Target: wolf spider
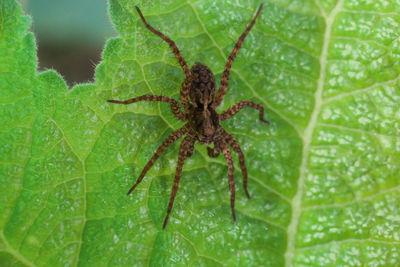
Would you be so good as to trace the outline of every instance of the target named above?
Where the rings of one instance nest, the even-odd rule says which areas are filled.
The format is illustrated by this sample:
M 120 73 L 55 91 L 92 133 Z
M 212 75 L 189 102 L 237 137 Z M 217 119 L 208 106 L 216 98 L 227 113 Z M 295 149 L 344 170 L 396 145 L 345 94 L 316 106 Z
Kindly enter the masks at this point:
M 221 127 L 220 121 L 227 120 L 233 116 L 245 106 L 259 110 L 259 117 L 262 122 L 269 124 L 269 122 L 263 118 L 263 107 L 251 101 L 241 101 L 232 106 L 221 114 L 216 113 L 216 109 L 222 102 L 226 93 L 228 86 L 230 72 L 232 64 L 247 35 L 255 23 L 263 6 L 263 2 L 258 9 L 256 15 L 237 41 L 229 57 L 222 75 L 218 92 L 215 95 L 215 79 L 213 74 L 209 68 L 201 63 L 195 63 L 190 69 L 181 54 L 174 41 L 169 38 L 157 30 L 147 23 L 140 9 L 136 5 L 136 9 L 145 26 L 152 32 L 162 38 L 169 45 L 178 61 L 185 74 L 185 79 L 181 87 L 179 100 L 184 109 L 183 113 L 180 106 L 176 100 L 166 96 L 144 95 L 131 99 L 123 101 L 113 100 L 107 100 L 108 102 L 120 104 L 128 104 L 143 101 L 155 101 L 166 102 L 171 105 L 171 110 L 177 119 L 187 122 L 183 127 L 175 131 L 167 137 L 159 147 L 155 153 L 145 166 L 136 182 L 128 191 L 128 195 L 136 188 L 143 179 L 145 175 L 162 153 L 168 147 L 184 135 L 187 134 L 180 145 L 178 160 L 174 182 L 166 216 L 163 225 L 163 229 L 165 229 L 174 201 L 178 188 L 183 166 L 186 159 L 192 156 L 195 142 L 208 145 L 214 143 L 214 148 L 207 147 L 209 157 L 217 157 L 222 152 L 228 165 L 228 173 L 229 187 L 231 195 L 231 208 L 233 220 L 236 221 L 234 206 L 235 198 L 234 167 L 229 145 L 238 154 L 240 166 L 243 176 L 243 183 L 245 194 L 250 198 L 247 188 L 247 184 L 248 176 L 243 153 L 239 145 L 233 136 Z

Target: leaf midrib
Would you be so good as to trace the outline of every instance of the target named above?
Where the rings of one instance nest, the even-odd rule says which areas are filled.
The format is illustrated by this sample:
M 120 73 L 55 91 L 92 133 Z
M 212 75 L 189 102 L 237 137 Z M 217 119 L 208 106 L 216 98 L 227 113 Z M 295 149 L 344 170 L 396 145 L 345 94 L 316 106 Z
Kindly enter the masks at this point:
M 343 7 L 344 0 L 339 0 L 334 8 L 328 16 L 320 9 L 324 19 L 325 19 L 325 32 L 324 34 L 322 51 L 320 57 L 320 74 L 318 80 L 317 89 L 314 95 L 315 102 L 314 103 L 314 108 L 311 115 L 310 120 L 302 135 L 303 145 L 302 160 L 300 166 L 300 171 L 297 189 L 296 193 L 292 200 L 291 204 L 292 208 L 291 221 L 288 227 L 287 237 L 288 235 L 287 244 L 287 249 L 285 255 L 285 266 L 288 267 L 293 266 L 293 262 L 296 248 L 295 243 L 296 235 L 300 217 L 302 210 L 301 206 L 303 193 L 305 186 L 305 179 L 307 172 L 307 166 L 312 138 L 323 103 L 323 92 L 326 73 L 328 50 L 331 38 L 332 28 L 334 20 Z

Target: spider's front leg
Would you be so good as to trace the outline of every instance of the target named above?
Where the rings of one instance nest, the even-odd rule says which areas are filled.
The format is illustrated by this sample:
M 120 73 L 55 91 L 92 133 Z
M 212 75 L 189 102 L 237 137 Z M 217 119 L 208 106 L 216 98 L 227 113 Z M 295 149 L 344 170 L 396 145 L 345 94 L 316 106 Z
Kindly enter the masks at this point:
M 192 136 L 187 135 L 181 143 L 179 153 L 177 166 L 175 176 L 174 182 L 168 207 L 167 212 L 163 225 L 164 230 L 166 226 L 169 218 L 170 213 L 172 209 L 176 194 L 178 190 L 180 180 L 182 172 L 182 169 L 185 161 L 193 152 L 195 140 Z
M 141 101 L 167 102 L 171 105 L 171 109 L 176 118 L 180 120 L 185 121 L 186 119 L 184 114 L 183 114 L 178 102 L 176 100 L 166 96 L 147 95 L 143 95 L 138 97 L 123 101 L 115 100 L 107 100 L 107 102 L 119 104 L 129 104 Z
M 194 149 L 194 145 L 195 141 L 194 140 L 193 145 L 189 146 L 189 147 L 186 153 L 186 157 L 189 158 L 193 155 Z
M 208 155 L 209 157 L 214 158 L 218 157 L 220 153 L 221 150 L 220 149 L 217 145 L 218 144 L 214 144 L 214 147 L 213 148 L 209 147 L 207 147 Z
M 248 175 L 247 170 L 245 163 L 245 158 L 243 153 L 239 145 L 235 139 L 230 133 L 225 130 L 223 130 L 224 132 L 224 137 L 226 141 L 234 150 L 238 155 L 240 167 L 242 172 L 243 178 L 243 185 L 246 196 L 250 199 L 250 195 L 247 188 L 248 179 Z
M 129 195 L 140 183 L 143 179 L 148 170 L 150 169 L 159 157 L 163 152 L 163 151 L 177 140 L 183 135 L 187 132 L 187 125 L 184 125 L 183 127 L 177 130 L 167 137 L 159 147 L 152 157 L 145 166 L 136 182 L 127 193 Z
M 224 155 L 226 162 L 228 165 L 228 177 L 229 187 L 231 195 L 231 208 L 233 220 L 236 221 L 236 217 L 234 208 L 235 200 L 235 192 L 234 173 L 234 169 L 233 160 L 231 154 L 231 153 L 227 144 L 224 140 L 220 140 L 218 145 L 222 148 L 223 155 Z

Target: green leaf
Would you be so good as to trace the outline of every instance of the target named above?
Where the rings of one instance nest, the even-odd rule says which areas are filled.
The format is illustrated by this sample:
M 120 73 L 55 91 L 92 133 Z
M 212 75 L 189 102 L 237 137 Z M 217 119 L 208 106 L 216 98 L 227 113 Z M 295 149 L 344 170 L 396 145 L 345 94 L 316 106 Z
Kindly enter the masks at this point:
M 398 266 L 400 259 L 400 86 L 400 6 L 398 1 L 335 0 L 317 1 L 267 1 L 259 19 L 247 38 L 233 66 L 228 92 L 219 113 L 240 100 L 250 99 L 263 105 L 271 126 L 261 124 L 255 110 L 245 109 L 223 125 L 239 142 L 244 152 L 250 177 L 249 190 L 252 198 L 247 201 L 242 188 L 242 175 L 235 155 L 237 223 L 233 222 L 230 212 L 227 167 L 222 156 L 215 159 L 208 158 L 205 146 L 197 145 L 193 157 L 185 164 L 178 194 L 166 230 L 161 230 L 175 171 L 179 141 L 165 152 L 131 196 L 125 194 L 162 140 L 181 125 L 173 116 L 165 103 L 138 103 L 126 106 L 107 103 L 106 99 L 126 99 L 148 93 L 177 98 L 184 76 L 167 44 L 146 29 L 138 18 L 134 5 L 140 6 L 149 23 L 175 40 L 189 64 L 199 61 L 209 66 L 219 80 L 226 60 L 237 38 L 245 28 L 259 5 L 258 1 L 155 1 L 109 0 L 110 17 L 121 36 L 107 41 L 101 63 L 97 66 L 95 84 L 79 84 L 69 91 L 62 77 L 53 71 L 38 72 L 34 36 L 28 32 L 31 22 L 14 0 L 1 0 L 0 8 L 0 266 L 9 266 L 338 266 Z

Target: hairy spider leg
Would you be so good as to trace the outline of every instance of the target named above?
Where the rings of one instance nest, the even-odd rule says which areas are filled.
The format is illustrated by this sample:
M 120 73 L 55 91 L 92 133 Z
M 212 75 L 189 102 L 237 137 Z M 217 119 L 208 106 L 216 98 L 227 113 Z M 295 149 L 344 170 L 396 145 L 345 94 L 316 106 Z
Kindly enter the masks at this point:
M 195 140 L 192 146 L 189 146 L 186 157 L 189 158 L 193 155 L 194 150 L 194 146 Z
M 209 157 L 214 158 L 218 157 L 220 153 L 220 148 L 216 145 L 215 144 L 213 148 L 209 147 L 207 147 L 208 155 Z
M 233 220 L 236 221 L 236 217 L 234 208 L 235 200 L 235 192 L 234 173 L 234 168 L 232 156 L 228 146 L 226 142 L 223 139 L 219 141 L 219 145 L 221 146 L 224 157 L 228 166 L 228 180 L 231 196 L 230 201 L 231 199 L 231 208 Z
M 137 11 L 146 27 L 152 32 L 161 38 L 166 42 L 167 42 L 181 66 L 185 74 L 186 78 L 182 86 L 180 94 L 180 101 L 186 110 L 188 110 L 189 106 L 188 100 L 189 96 L 189 90 L 191 82 L 191 72 L 174 41 L 159 31 L 157 30 L 147 23 L 141 11 L 138 6 L 135 6 Z
M 163 152 L 163 151 L 177 140 L 183 135 L 187 132 L 187 127 L 185 124 L 183 127 L 175 131 L 166 138 L 163 142 L 158 148 L 156 152 L 154 153 L 152 157 L 145 166 L 136 182 L 127 193 L 129 195 L 137 186 L 142 181 L 144 177 L 147 172 L 153 165 Z
M 245 163 L 245 158 L 243 153 L 239 145 L 235 139 L 230 133 L 225 130 L 224 131 L 224 136 L 226 141 L 233 149 L 238 155 L 240 167 L 242 172 L 243 178 L 243 185 L 246 196 L 250 199 L 250 195 L 247 188 L 248 180 L 248 176 L 247 169 Z
M 269 121 L 265 120 L 263 116 L 264 109 L 263 106 L 260 105 L 251 101 L 245 100 L 246 101 L 241 101 L 235 104 L 225 111 L 223 113 L 219 114 L 219 118 L 221 121 L 226 120 L 232 117 L 237 113 L 244 107 L 246 106 L 249 107 L 256 109 L 259 111 L 259 117 L 261 121 L 267 124 L 269 124 Z
M 255 23 L 257 18 L 258 17 L 263 6 L 263 2 L 259 7 L 257 12 L 255 16 L 244 32 L 242 34 L 237 41 L 231 53 L 225 66 L 225 68 L 221 78 L 219 89 L 215 98 L 213 105 L 215 107 L 219 106 L 223 100 L 227 90 L 229 81 L 230 72 L 233 62 L 241 47 L 243 43 L 245 38 Z
M 175 197 L 177 193 L 184 163 L 186 159 L 186 158 L 190 157 L 193 151 L 194 144 L 195 140 L 192 136 L 188 135 L 183 139 L 183 140 L 180 146 L 180 149 L 178 159 L 174 182 L 168 207 L 166 216 L 163 225 L 163 230 L 166 227 L 169 217 L 171 211 L 174 203 Z M 188 151 L 192 151 L 191 153 L 188 153 Z
M 123 101 L 115 100 L 107 100 L 107 102 L 119 104 L 129 104 L 141 101 L 153 101 L 166 102 L 171 104 L 171 109 L 176 118 L 180 120 L 185 121 L 186 119 L 184 114 L 183 114 L 179 104 L 176 100 L 166 96 L 147 95 L 143 95 L 138 97 Z

